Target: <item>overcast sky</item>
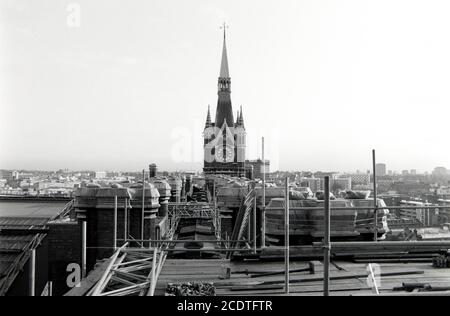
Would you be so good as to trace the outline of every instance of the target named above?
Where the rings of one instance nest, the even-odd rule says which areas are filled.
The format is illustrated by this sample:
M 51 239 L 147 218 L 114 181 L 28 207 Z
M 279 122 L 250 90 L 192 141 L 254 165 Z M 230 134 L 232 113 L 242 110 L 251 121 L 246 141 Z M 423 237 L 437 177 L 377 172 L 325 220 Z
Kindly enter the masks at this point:
M 248 159 L 259 156 L 259 137 L 266 135 L 269 158 L 278 170 L 337 170 L 348 171 L 371 169 L 371 148 L 376 148 L 378 159 L 394 170 L 410 169 L 429 170 L 439 165 L 450 167 L 449 125 L 450 115 L 450 1 L 376 0 L 333 1 L 191 0 L 111 1 L 0 0 L 0 168 L 51 169 L 140 170 L 153 161 L 162 169 L 200 169 L 202 165 L 202 132 L 208 104 L 215 115 L 222 37 L 220 26 L 224 21 L 228 24 L 228 49 L 234 111 L 243 106 L 249 146 Z M 76 9 L 71 3 L 78 4 L 81 11 L 79 28 L 73 15 Z

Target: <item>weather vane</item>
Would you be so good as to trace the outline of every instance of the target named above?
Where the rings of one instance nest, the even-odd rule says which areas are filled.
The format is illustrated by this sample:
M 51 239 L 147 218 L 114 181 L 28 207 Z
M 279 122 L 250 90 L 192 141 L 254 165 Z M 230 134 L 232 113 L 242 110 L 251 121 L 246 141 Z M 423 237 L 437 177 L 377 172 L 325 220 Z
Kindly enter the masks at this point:
M 224 39 L 225 37 L 226 29 L 230 28 L 228 27 L 230 26 L 226 25 L 225 21 L 222 26 L 219 28 L 224 30 Z

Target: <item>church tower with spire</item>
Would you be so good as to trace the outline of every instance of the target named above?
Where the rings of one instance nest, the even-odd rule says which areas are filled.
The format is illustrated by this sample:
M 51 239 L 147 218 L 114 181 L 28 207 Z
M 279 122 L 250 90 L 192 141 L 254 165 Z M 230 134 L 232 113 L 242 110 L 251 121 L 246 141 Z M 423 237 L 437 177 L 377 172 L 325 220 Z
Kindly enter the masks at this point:
M 211 114 L 209 105 L 203 136 L 204 136 L 204 166 L 203 170 L 205 174 L 223 174 L 231 176 L 241 177 L 245 176 L 245 151 L 246 147 L 244 122 L 242 108 L 237 112 L 236 121 L 234 119 L 231 98 L 231 80 L 229 72 L 226 42 L 226 27 L 224 24 L 223 29 L 223 46 L 220 73 L 218 80 L 218 100 L 215 115 L 215 121 L 211 122 Z

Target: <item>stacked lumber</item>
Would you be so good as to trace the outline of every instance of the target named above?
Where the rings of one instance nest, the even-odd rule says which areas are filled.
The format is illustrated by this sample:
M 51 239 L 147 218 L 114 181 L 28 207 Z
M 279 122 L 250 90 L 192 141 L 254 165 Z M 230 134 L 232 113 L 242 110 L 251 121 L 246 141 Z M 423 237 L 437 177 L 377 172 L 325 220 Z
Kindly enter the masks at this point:
M 177 260 L 169 259 L 164 266 L 158 281 L 159 295 L 165 295 L 168 283 L 183 284 L 192 283 L 209 284 L 214 286 L 215 295 L 235 296 L 260 295 L 284 295 L 284 262 L 247 261 L 241 262 L 231 262 L 227 260 Z M 426 289 L 442 290 L 450 287 L 450 275 L 447 269 L 434 269 L 430 264 L 412 263 L 407 265 L 395 263 L 396 264 L 380 264 L 375 274 L 380 283 L 378 289 L 381 294 L 396 294 L 407 293 L 406 290 L 398 290 L 405 284 L 427 284 Z M 334 262 L 330 267 L 330 287 L 331 295 L 372 295 L 372 287 L 368 280 L 367 264 L 357 264 L 349 262 Z M 314 274 L 311 274 L 310 265 L 306 262 L 292 261 L 290 265 L 291 272 L 290 285 L 290 295 L 323 295 L 323 280 L 324 268 L 320 262 L 314 260 Z M 229 268 L 231 272 L 228 278 L 223 278 L 224 272 Z
M 380 242 L 368 244 L 363 242 L 332 243 L 331 252 L 333 258 L 338 259 L 339 258 L 347 260 L 367 260 L 373 262 L 374 259 L 383 259 L 391 261 L 387 259 L 397 260 L 402 259 L 406 260 L 413 259 L 422 259 L 423 262 L 432 262 L 433 258 L 441 254 L 443 249 L 449 249 L 450 247 L 447 243 L 433 242 L 412 242 Z M 321 243 L 313 243 L 312 245 L 294 246 L 290 246 L 290 258 L 302 260 L 307 259 L 319 259 L 323 258 L 323 251 Z M 260 251 L 256 259 L 262 260 L 283 260 L 285 252 L 284 246 L 270 246 Z M 255 259 L 255 256 L 244 252 L 234 254 L 234 258 L 238 260 L 243 260 L 250 257 Z
M 219 280 L 214 283 L 217 289 L 217 295 L 284 295 L 284 274 L 275 273 L 271 274 L 270 271 L 275 272 L 281 272 L 284 266 L 282 262 L 273 263 L 265 262 L 241 262 L 232 264 L 232 274 L 230 280 Z M 368 277 L 367 264 L 339 263 L 331 266 L 330 277 L 330 289 L 333 295 L 351 295 L 357 293 L 364 293 L 371 294 L 372 288 L 367 282 Z M 320 262 L 314 261 L 314 270 L 315 274 L 311 274 L 310 270 L 305 262 L 291 262 L 291 266 L 290 291 L 291 295 L 322 295 L 323 287 L 323 266 Z M 407 268 L 397 265 L 382 265 L 380 269 L 378 277 L 381 282 L 383 291 L 392 291 L 393 287 L 399 286 L 404 282 L 410 282 L 423 279 L 431 282 L 431 278 L 425 279 L 424 271 L 426 267 L 413 265 Z M 263 276 L 256 278 L 251 278 L 256 272 Z

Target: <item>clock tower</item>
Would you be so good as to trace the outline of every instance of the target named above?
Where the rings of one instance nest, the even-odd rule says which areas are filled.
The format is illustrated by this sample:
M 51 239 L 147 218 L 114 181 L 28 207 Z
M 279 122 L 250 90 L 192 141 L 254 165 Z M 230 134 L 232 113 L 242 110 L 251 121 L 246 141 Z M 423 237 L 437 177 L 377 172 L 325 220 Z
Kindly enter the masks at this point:
M 226 43 L 226 26 L 224 25 L 222 60 L 221 61 L 220 74 L 218 80 L 218 98 L 215 119 L 212 123 L 210 110 L 209 106 L 203 135 L 204 139 L 204 166 L 203 170 L 205 174 L 222 174 L 239 177 L 245 176 L 245 158 L 246 138 L 242 107 L 237 113 L 236 122 L 234 119 L 231 100 L 231 80 L 229 72 Z

